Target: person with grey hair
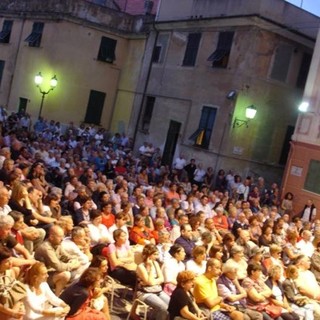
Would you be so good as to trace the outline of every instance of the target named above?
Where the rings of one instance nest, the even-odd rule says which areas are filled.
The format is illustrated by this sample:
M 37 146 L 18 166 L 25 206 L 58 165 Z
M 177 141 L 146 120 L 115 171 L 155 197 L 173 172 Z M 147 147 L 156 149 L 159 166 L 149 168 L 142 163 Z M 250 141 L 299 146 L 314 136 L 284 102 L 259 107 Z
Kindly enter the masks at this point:
M 239 311 L 243 313 L 244 320 L 261 320 L 264 318 L 260 312 L 247 308 L 247 300 L 246 302 L 247 293 L 245 289 L 241 286 L 237 278 L 237 268 L 231 265 L 227 265 L 225 264 L 222 269 L 222 275 L 218 278 L 217 283 L 219 296 L 221 296 L 225 302 L 229 305 L 233 306 Z
M 314 252 L 314 246 L 312 242 L 312 232 L 308 230 L 304 230 L 301 235 L 302 239 L 296 245 L 299 250 L 300 248 L 300 252 L 302 252 L 307 256 L 310 258 L 311 258 Z
M 6 247 L 17 254 L 17 256 L 12 258 L 12 262 L 14 267 L 18 267 L 28 265 L 32 265 L 36 261 L 32 257 L 28 251 L 22 244 L 18 243 L 16 239 L 11 235 L 11 230 L 14 224 L 14 220 L 11 216 L 7 215 L 8 216 L 0 216 L 0 245 Z
M 236 268 L 237 270 L 237 279 L 239 280 L 243 280 L 246 276 L 247 278 L 247 269 L 248 265 L 244 257 L 244 248 L 238 245 L 233 245 L 230 251 L 230 255 L 231 257 L 226 261 L 225 266 L 228 267 Z

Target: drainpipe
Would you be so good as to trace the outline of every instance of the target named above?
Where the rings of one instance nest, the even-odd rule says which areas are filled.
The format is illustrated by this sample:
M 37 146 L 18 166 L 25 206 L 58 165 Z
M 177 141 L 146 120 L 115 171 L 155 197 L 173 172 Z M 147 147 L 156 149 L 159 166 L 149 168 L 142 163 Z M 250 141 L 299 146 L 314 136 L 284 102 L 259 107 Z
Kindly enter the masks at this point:
M 153 53 L 155 49 L 156 46 L 159 33 L 155 25 L 155 24 L 154 20 L 152 26 L 154 27 L 153 28 L 156 32 L 156 33 L 152 50 L 152 54 L 150 60 L 148 68 L 147 75 L 144 87 L 142 92 L 142 96 L 141 103 L 140 103 L 138 115 L 134 131 L 133 138 L 133 149 L 134 149 L 136 141 L 136 138 L 139 126 L 144 104 L 147 90 L 151 73 L 152 69 L 152 63 L 153 65 L 152 59 Z
M 10 100 L 10 99 L 12 87 L 14 76 L 16 71 L 16 67 L 17 61 L 19 54 L 20 50 L 21 42 L 24 26 L 26 20 L 23 13 L 22 25 L 21 26 L 18 42 L 18 46 L 16 52 L 14 56 L 13 62 L 14 67 L 13 70 L 14 70 L 12 74 L 10 79 L 9 84 L 8 92 L 6 100 L 6 104 L 7 108 Z

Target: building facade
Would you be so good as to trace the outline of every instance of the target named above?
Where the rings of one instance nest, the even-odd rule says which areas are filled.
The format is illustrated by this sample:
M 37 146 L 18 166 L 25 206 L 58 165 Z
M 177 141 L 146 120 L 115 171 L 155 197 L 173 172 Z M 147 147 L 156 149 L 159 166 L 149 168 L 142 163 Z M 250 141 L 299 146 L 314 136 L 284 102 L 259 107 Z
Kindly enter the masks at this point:
M 319 31 L 310 69 L 308 76 L 303 98 L 303 102 L 310 104 L 306 112 L 301 112 L 298 118 L 294 134 L 292 138 L 290 152 L 284 175 L 283 184 L 283 194 L 290 192 L 295 195 L 295 200 L 296 208 L 299 213 L 310 198 L 318 209 L 318 216 L 319 218 L 320 198 L 320 117 L 320 92 L 319 88 L 320 78 L 320 31 Z
M 144 29 L 145 21 L 152 17 L 141 15 L 130 15 L 119 10 L 113 0 L 101 5 L 96 1 L 75 0 L 65 1 L 50 0 L 46 1 L 37 0 L 21 1 L 0 1 L 0 73 L 1 77 L 0 96 L 0 103 L 8 108 L 9 112 L 24 109 L 35 118 L 39 115 L 42 96 L 34 82 L 34 76 L 41 72 L 44 79 L 41 90 L 45 92 L 50 89 L 49 81 L 55 75 L 59 81 L 57 87 L 44 97 L 41 115 L 46 118 L 65 123 L 73 121 L 77 124 L 83 122 L 103 126 L 108 129 L 124 132 L 128 125 L 133 100 L 140 72 L 146 37 Z
M 138 93 L 135 98 L 129 131 L 134 138 L 138 148 L 144 141 L 151 142 L 162 149 L 164 164 L 171 165 L 174 158 L 182 151 L 188 159 L 194 158 L 205 166 L 212 166 L 216 171 L 221 168 L 234 170 L 243 176 L 249 175 L 254 177 L 263 176 L 270 181 L 280 182 L 289 149 L 289 143 L 297 117 L 297 106 L 301 100 L 320 19 L 282 0 L 231 1 L 205 0 L 161 0 L 156 21 L 148 38 L 141 74 Z M 248 122 L 245 116 L 246 107 L 253 105 L 257 110 L 256 117 Z

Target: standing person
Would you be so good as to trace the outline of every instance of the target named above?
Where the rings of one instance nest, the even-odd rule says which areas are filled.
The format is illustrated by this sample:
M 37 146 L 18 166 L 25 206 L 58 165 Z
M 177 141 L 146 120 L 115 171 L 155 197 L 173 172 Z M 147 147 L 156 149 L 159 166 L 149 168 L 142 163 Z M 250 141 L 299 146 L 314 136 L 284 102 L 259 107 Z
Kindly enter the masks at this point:
M 70 307 L 63 301 L 56 296 L 51 290 L 47 282 L 46 281 L 48 277 L 48 273 L 47 269 L 44 264 L 40 262 L 36 262 L 27 272 L 25 280 L 27 287 L 27 295 L 25 301 L 26 313 L 24 319 L 29 320 L 35 319 L 40 320 L 62 320 L 69 313 Z
M 200 163 L 199 163 L 196 170 L 194 171 L 193 182 L 198 185 L 199 189 L 200 188 L 204 181 L 204 179 L 206 172 L 203 168 L 202 164 Z
M 166 320 L 168 315 L 167 310 L 170 298 L 166 293 L 162 291 L 162 285 L 164 281 L 164 278 L 159 265 L 157 261 L 159 254 L 158 250 L 156 246 L 152 244 L 146 244 L 142 252 L 143 262 L 137 266 L 138 290 L 137 297 L 151 307 L 156 310 L 156 320 Z M 133 309 L 132 312 L 136 312 Z
M 313 222 L 316 217 L 317 211 L 315 206 L 312 200 L 310 199 L 308 199 L 306 204 L 302 212 L 301 213 L 301 220 L 307 222 Z
M 174 169 L 176 170 L 179 180 L 181 180 L 182 175 L 184 167 L 185 167 L 187 163 L 185 158 L 183 154 L 182 153 L 175 159 L 174 164 Z
M 196 169 L 195 159 L 190 159 L 190 163 L 185 166 L 184 169 L 186 172 L 188 177 L 188 181 L 191 183 L 193 182 L 194 172 Z
M 196 303 L 192 293 L 192 289 L 194 285 L 195 274 L 191 271 L 181 271 L 177 276 L 177 285 L 176 289 L 172 293 L 168 308 L 169 314 L 169 319 L 173 320 L 177 317 L 189 320 L 200 320 L 204 318 L 204 315 Z

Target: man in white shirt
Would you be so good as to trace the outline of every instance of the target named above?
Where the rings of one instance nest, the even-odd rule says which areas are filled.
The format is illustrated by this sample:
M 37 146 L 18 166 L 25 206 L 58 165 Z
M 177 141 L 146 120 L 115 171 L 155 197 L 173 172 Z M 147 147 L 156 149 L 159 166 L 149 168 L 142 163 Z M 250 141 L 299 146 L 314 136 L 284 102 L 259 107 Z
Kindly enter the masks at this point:
M 209 204 L 208 205 L 209 200 L 207 195 L 203 195 L 200 200 L 200 202 L 196 203 L 195 208 L 195 212 L 203 211 L 205 213 L 205 217 L 208 218 L 213 218 L 215 215 L 214 211 L 211 208 Z
M 303 254 L 310 258 L 313 255 L 314 251 L 314 247 L 312 241 L 311 242 L 312 237 L 312 233 L 308 230 L 304 230 L 302 233 L 302 239 L 298 242 L 296 246 L 301 250 L 299 251 L 304 253 Z

